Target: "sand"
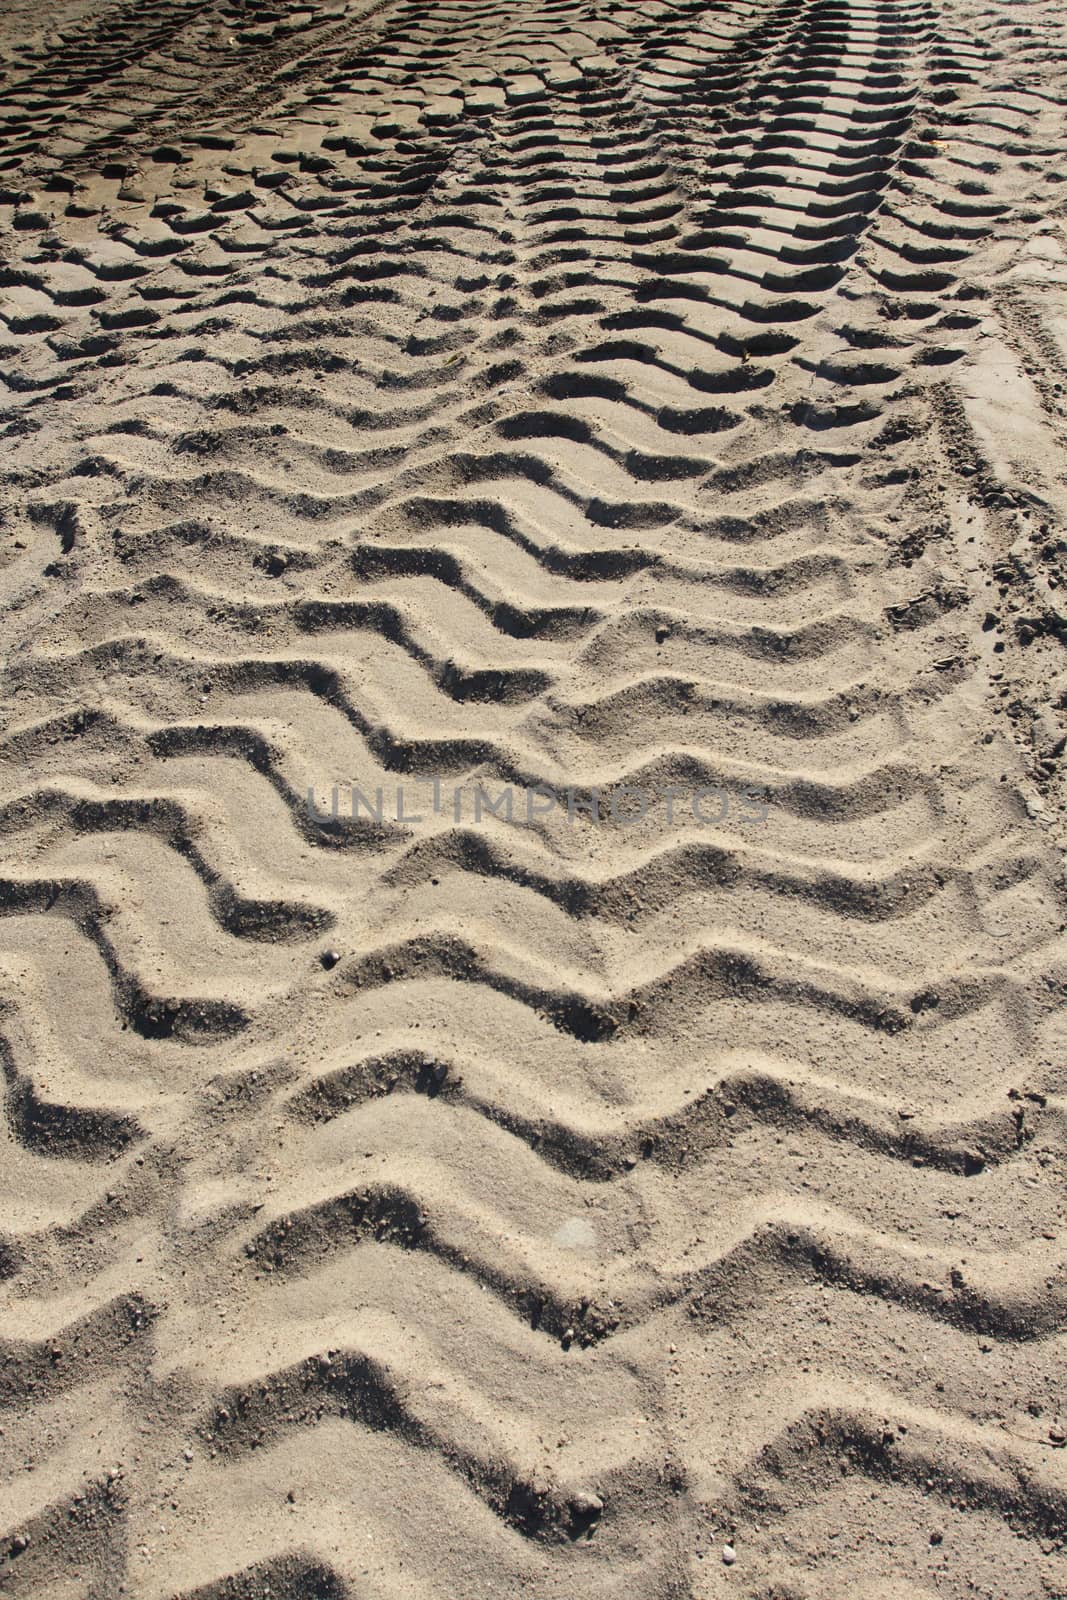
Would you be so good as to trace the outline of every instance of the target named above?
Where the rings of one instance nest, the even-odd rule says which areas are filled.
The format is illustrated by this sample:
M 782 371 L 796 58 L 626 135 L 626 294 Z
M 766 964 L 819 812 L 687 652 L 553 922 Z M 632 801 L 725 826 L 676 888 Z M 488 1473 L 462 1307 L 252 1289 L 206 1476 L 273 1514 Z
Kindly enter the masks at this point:
M 1067 18 L 1052 2 L 525 0 L 434 3 L 10 0 L 0 25 L 3 457 L 0 539 L 0 1058 L 6 1087 L 0 1188 L 0 1593 L 39 1600 L 476 1597 L 599 1600 L 1046 1600 L 1067 1595 L 1064 912 L 1067 517 Z

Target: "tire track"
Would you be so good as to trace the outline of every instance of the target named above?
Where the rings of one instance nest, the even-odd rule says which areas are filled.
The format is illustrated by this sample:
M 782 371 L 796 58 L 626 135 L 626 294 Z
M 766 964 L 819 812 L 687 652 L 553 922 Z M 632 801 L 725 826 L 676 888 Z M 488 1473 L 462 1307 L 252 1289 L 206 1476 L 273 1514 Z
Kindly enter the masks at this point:
M 311 9 L 286 4 L 71 7 L 4 45 L 4 602 L 10 623 L 0 735 L 0 950 L 11 1215 L 0 1253 L 5 1472 L 23 1477 L 0 1552 L 3 1592 L 182 1596 L 511 1592 L 718 1596 L 736 1576 L 751 1593 L 1059 1593 L 1067 1532 L 1056 1353 L 1063 1334 L 1063 880 L 1045 827 L 1063 743 L 1027 690 L 1022 653 L 1035 643 L 1055 685 L 1058 478 L 1027 463 L 1027 437 L 1058 460 L 1063 343 L 1023 225 L 1048 199 L 1063 94 L 1036 88 L 1032 24 L 878 0 L 751 4 L 403 3 Z M 591 817 L 591 790 L 721 794 L 720 812 Z M 1003 424 L 991 373 L 1012 373 L 1022 422 Z M 517 790 L 517 812 L 472 815 L 475 791 Z M 347 816 L 335 796 L 353 784 L 386 805 Z

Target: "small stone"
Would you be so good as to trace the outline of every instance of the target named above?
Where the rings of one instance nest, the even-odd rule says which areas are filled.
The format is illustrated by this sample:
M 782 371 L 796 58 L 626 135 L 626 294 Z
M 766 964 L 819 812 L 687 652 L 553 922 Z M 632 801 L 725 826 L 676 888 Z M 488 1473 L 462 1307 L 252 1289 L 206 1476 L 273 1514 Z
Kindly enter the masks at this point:
M 1067 1431 L 1062 1427 L 1058 1425 L 1052 1425 L 1048 1431 L 1048 1438 L 1053 1445 L 1058 1448 L 1062 1448 L 1067 1442 Z
M 186 1462 L 192 1462 L 194 1458 L 194 1452 L 188 1447 L 183 1450 L 183 1457 Z
M 586 1522 L 600 1516 L 604 1509 L 604 1504 L 601 1498 L 594 1493 L 582 1491 L 574 1495 L 570 1502 L 570 1508 L 575 1520 Z
M 11 1556 L 16 1556 L 22 1553 L 28 1548 L 30 1541 L 28 1536 L 23 1534 L 18 1534 L 11 1540 L 10 1549 Z
M 336 966 L 341 960 L 340 952 L 333 949 L 327 949 L 321 953 L 320 958 L 321 964 L 325 970 L 330 970 Z
M 733 1565 L 736 1561 L 736 1552 L 734 1548 L 730 1543 L 723 1546 L 722 1557 L 723 1564 L 729 1566 Z
M 932 1546 L 937 1546 L 941 1544 L 943 1540 L 943 1532 L 939 1529 L 933 1529 L 929 1536 L 929 1541 Z

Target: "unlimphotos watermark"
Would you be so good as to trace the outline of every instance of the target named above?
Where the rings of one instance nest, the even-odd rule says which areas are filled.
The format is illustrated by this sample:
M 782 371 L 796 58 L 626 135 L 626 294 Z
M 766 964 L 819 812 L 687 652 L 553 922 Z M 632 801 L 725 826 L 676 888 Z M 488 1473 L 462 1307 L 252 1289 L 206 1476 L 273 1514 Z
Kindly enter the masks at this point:
M 307 790 L 307 814 L 315 822 L 325 826 L 345 818 L 376 823 L 414 824 L 426 820 L 427 813 L 450 816 L 455 823 L 483 824 L 488 818 L 531 825 L 557 813 L 571 826 L 580 821 L 628 827 L 650 819 L 672 826 L 689 820 L 703 826 L 763 823 L 771 807 L 766 793 L 717 786 L 652 788 L 627 784 L 603 788 L 505 785 L 492 795 L 482 782 L 446 788 L 439 777 L 394 787 L 377 786 L 370 793 L 354 784 L 332 784 L 325 806 L 320 806 L 314 787 Z

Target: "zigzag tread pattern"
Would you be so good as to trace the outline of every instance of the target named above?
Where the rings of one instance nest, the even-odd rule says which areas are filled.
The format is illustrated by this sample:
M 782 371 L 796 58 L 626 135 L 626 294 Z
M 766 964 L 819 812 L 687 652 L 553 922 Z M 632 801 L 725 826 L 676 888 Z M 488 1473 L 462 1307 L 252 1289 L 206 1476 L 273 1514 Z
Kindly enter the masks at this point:
M 15 1600 L 306 1600 L 523 1594 L 635 1600 L 1049 1600 L 1067 1593 L 1067 1315 L 1064 832 L 1067 352 L 1061 158 L 1067 27 L 1046 0 L 994 10 L 976 0 L 323 0 L 69 0 L 45 9 L 14 0 L 0 25 L 1 440 L 0 897 L 0 1471 L 0 1593 Z

